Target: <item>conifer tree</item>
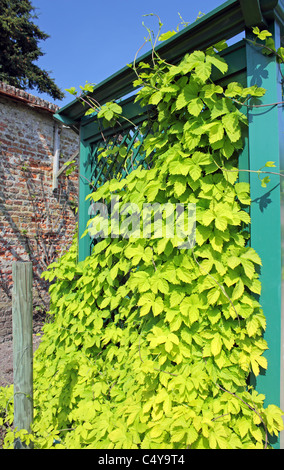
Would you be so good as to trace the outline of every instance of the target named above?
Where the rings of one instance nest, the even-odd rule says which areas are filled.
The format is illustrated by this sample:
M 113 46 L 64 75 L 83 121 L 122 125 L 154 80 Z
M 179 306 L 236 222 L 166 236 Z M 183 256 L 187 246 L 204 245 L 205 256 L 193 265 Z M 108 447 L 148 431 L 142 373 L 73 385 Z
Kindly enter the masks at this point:
M 38 17 L 34 14 L 35 9 L 32 5 L 30 0 L 0 0 L 0 80 L 21 89 L 35 89 L 39 92 L 49 94 L 52 98 L 61 100 L 64 96 L 63 92 L 61 91 L 50 76 L 48 71 L 41 69 L 36 63 L 39 57 L 44 55 L 39 46 L 39 41 L 45 40 L 50 36 L 41 30 L 33 21 Z

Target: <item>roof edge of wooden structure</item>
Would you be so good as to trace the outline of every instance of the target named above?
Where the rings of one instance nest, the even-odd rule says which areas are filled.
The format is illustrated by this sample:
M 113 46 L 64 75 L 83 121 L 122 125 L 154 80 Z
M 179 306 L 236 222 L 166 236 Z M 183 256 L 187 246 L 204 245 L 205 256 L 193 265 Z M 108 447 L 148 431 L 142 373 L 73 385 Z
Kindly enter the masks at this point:
M 177 63 L 187 53 L 197 49 L 203 49 L 224 39 L 230 39 L 243 31 L 247 28 L 254 26 L 265 26 L 267 21 L 268 22 L 276 18 L 282 26 L 284 23 L 284 0 L 229 0 L 185 28 L 166 41 L 157 46 L 156 50 L 162 58 L 172 63 Z M 96 85 L 92 93 L 88 93 L 90 97 L 94 97 L 101 105 L 111 100 L 116 100 L 132 92 L 134 89 L 132 84 L 136 77 L 135 73 L 131 67 L 126 66 Z M 64 107 L 60 108 L 58 112 L 53 115 L 55 119 L 65 124 L 79 127 L 81 118 L 84 116 L 86 109 L 81 101 L 77 98 Z M 136 65 L 140 62 L 151 62 L 152 50 L 137 58 Z

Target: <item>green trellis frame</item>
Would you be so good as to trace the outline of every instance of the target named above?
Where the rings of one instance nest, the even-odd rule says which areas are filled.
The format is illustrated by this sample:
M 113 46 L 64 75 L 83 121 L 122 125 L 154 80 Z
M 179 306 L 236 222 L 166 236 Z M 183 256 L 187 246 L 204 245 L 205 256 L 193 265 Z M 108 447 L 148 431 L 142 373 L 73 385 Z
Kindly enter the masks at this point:
M 281 300 L 284 296 L 281 292 L 283 250 L 281 250 L 281 212 L 284 213 L 284 202 L 280 198 L 280 175 L 271 175 L 270 187 L 262 188 L 256 174 L 248 171 L 240 171 L 240 180 L 250 182 L 252 203 L 250 208 L 251 222 L 251 246 L 256 249 L 262 260 L 260 278 L 263 287 L 260 298 L 267 320 L 265 336 L 270 348 L 265 354 L 268 360 L 268 369 L 257 377 L 257 389 L 266 395 L 267 404 L 273 403 L 284 408 L 284 379 L 283 368 L 284 346 L 284 316 L 281 309 Z M 281 38 L 284 34 L 284 0 L 229 0 L 157 47 L 161 57 L 174 64 L 180 60 L 185 53 L 198 49 L 203 49 L 225 38 L 229 39 L 242 32 L 244 37 L 250 37 L 251 26 L 264 27 L 272 32 L 276 47 L 280 45 Z M 248 116 L 249 125 L 244 149 L 239 158 L 239 170 L 258 170 L 269 160 L 275 161 L 275 171 L 284 170 L 284 141 L 283 106 L 267 106 L 258 108 L 246 108 L 242 109 Z M 221 77 L 216 73 L 215 80 L 222 80 L 222 85 L 235 80 L 246 86 L 256 84 L 268 89 L 261 103 L 266 104 L 282 101 L 282 86 L 279 66 L 274 56 L 264 56 L 258 48 L 253 48 L 245 39 L 236 43 L 222 53 L 229 66 L 228 74 Z M 84 117 L 85 109 L 78 99 L 63 108 L 55 115 L 56 119 L 76 129 L 80 134 L 79 250 L 79 260 L 83 260 L 90 252 L 90 239 L 80 237 L 85 229 L 88 218 L 88 203 L 84 200 L 90 191 L 89 181 L 92 177 L 92 160 L 96 143 L 101 139 L 100 130 L 95 116 Z M 129 67 L 125 67 L 95 87 L 92 96 L 102 104 L 108 101 L 121 99 L 134 90 L 132 84 L 136 74 Z M 135 98 L 131 97 L 118 103 L 123 107 L 123 115 L 135 122 L 135 126 L 139 127 L 147 115 L 148 110 L 143 110 L 133 102 Z M 275 448 L 284 447 L 283 437 L 270 441 Z M 151 62 L 151 52 L 141 57 L 138 61 Z M 114 130 L 106 130 L 104 135 L 110 135 Z
M 86 228 L 87 223 L 90 218 L 90 202 L 85 200 L 88 194 L 98 188 L 101 184 L 114 177 L 118 179 L 124 178 L 129 173 L 140 165 L 145 165 L 144 153 L 140 151 L 143 140 L 143 136 L 140 132 L 140 127 L 149 115 L 149 108 L 141 110 L 141 107 L 133 102 L 134 97 L 127 99 L 120 103 L 126 116 L 129 121 L 120 122 L 116 127 L 102 130 L 95 115 L 85 119 L 81 126 L 80 133 L 80 158 L 79 207 L 79 219 L 78 223 L 79 241 L 79 261 L 84 259 L 90 254 L 93 243 L 91 237 L 87 236 L 81 238 Z M 121 148 L 123 144 L 127 153 L 123 156 L 119 155 L 119 151 L 114 154 L 111 162 L 106 160 L 101 154 L 104 149 L 110 142 L 113 147 Z

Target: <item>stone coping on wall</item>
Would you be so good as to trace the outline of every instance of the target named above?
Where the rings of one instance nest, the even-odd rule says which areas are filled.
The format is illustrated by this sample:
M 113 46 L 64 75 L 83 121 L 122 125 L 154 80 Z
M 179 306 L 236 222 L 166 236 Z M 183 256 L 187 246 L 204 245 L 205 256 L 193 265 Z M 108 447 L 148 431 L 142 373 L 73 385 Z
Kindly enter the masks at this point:
M 15 100 L 20 101 L 26 104 L 31 107 L 36 108 L 40 110 L 49 112 L 53 114 L 58 111 L 60 107 L 48 101 L 33 95 L 23 90 L 19 89 L 4 82 L 0 82 L 0 95 L 3 95 Z

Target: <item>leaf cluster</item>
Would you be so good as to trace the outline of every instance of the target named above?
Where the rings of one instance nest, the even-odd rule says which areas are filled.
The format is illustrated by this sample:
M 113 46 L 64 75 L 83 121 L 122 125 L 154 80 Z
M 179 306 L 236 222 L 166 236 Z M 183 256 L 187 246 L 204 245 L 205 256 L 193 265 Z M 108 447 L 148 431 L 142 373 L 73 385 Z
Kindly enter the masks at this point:
M 156 204 L 179 203 L 196 205 L 195 247 L 183 250 L 176 232 L 166 237 L 164 216 L 159 236 L 139 238 L 126 236 L 129 217 L 123 220 L 125 232 L 121 238 L 107 237 L 96 244 L 91 255 L 77 264 L 77 243 L 57 262 L 52 264 L 44 275 L 50 282 L 51 322 L 45 326 L 43 338 L 35 357 L 35 415 L 33 427 L 35 446 L 42 448 L 103 448 L 108 449 L 263 448 L 267 446 L 267 433 L 278 435 L 283 426 L 280 409 L 272 403 L 265 409 L 263 395 L 247 385 L 251 372 L 256 376 L 268 366 L 263 352 L 268 348 L 262 335 L 267 323 L 258 299 L 261 292 L 259 277 L 260 258 L 253 248 L 248 246 L 250 191 L 249 184 L 238 181 L 238 156 L 243 144 L 247 120 L 232 98 L 247 96 L 261 96 L 265 91 L 254 86 L 246 89 L 236 82 L 225 87 L 211 82 L 213 68 L 226 74 L 228 64 L 211 48 L 206 51 L 197 51 L 186 55 L 178 65 L 170 66 L 161 60 L 155 60 L 152 67 L 141 64 L 142 71 L 135 84 L 141 87 L 136 99 L 143 105 L 152 105 L 157 112 L 151 133 L 143 140 L 143 149 L 153 162 L 152 169 L 137 168 L 122 181 L 110 180 L 89 196 L 90 200 L 110 202 L 112 195 L 118 195 L 122 204 L 133 201 L 142 209 L 144 203 Z

